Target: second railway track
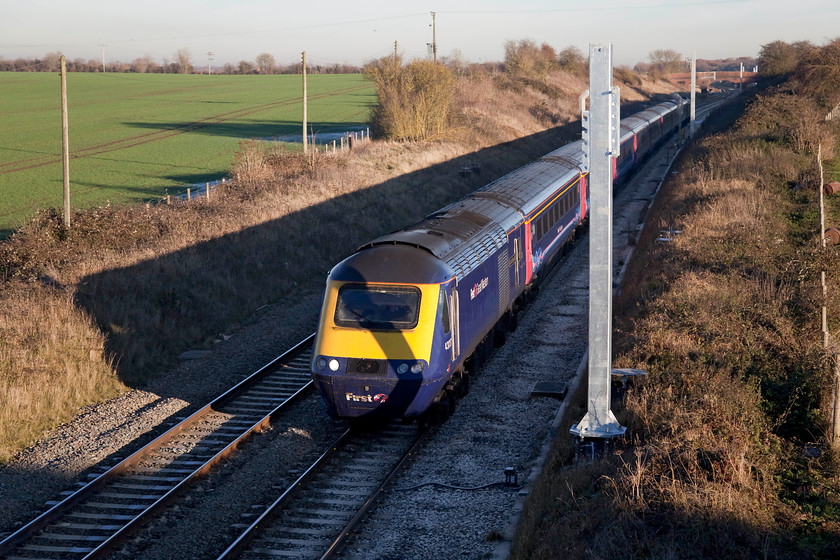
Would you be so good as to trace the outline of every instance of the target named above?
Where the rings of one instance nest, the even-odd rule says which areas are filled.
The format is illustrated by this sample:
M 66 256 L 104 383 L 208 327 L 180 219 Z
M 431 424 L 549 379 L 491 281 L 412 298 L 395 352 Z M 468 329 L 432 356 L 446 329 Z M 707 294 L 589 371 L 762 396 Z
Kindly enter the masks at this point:
M 160 513 L 192 483 L 225 460 L 252 434 L 266 428 L 281 411 L 310 388 L 309 366 L 313 335 L 306 339 L 159 437 L 67 496 L 41 515 L 0 542 L 0 558 L 91 559 L 105 556 L 152 518 Z
M 325 559 L 335 557 L 344 545 L 345 538 L 363 518 L 399 470 L 423 442 L 425 432 L 419 432 L 416 426 L 393 423 L 374 430 L 349 430 L 262 513 L 217 560 L 228 560 L 234 558 L 259 559 L 280 557 L 306 559 L 316 558 Z

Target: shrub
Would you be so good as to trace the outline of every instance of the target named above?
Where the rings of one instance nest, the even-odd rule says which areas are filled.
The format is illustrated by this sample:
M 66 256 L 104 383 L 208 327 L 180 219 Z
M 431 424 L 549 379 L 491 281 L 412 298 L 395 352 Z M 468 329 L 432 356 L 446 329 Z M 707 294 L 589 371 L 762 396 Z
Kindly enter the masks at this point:
M 403 67 L 399 57 L 387 57 L 365 66 L 365 76 L 376 84 L 379 102 L 373 113 L 372 126 L 377 135 L 394 140 L 426 140 L 441 136 L 446 131 L 452 107 L 452 102 L 455 91 L 455 79 L 452 71 L 441 64 L 425 60 L 415 60 Z

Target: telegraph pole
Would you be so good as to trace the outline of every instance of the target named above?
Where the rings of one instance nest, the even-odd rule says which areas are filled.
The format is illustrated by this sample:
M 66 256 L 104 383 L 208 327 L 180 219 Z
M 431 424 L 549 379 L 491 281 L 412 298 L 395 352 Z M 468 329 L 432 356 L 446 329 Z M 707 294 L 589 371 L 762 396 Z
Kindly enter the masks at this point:
M 302 53 L 302 77 L 303 99 L 303 117 L 302 122 L 303 126 L 302 131 L 303 132 L 302 139 L 304 153 L 307 153 L 308 149 L 307 136 L 307 93 L 306 70 L 306 65 L 305 50 Z
M 62 54 L 60 58 L 61 98 L 62 121 L 63 187 L 64 215 L 64 225 L 68 230 L 70 226 L 70 194 L 69 171 L 69 125 L 67 95 L 66 76 L 66 57 Z
M 99 44 L 98 46 L 102 47 L 102 66 L 103 72 L 104 74 L 106 70 L 105 61 L 105 48 L 109 45 L 105 44 Z
M 436 25 L 435 20 L 436 16 L 436 12 L 430 12 L 432 17 L 433 23 L 432 22 L 433 34 L 432 48 L 433 54 L 433 60 L 436 64 L 437 60 L 437 55 L 436 32 Z
M 214 53 L 212 52 L 207 52 L 208 60 L 208 76 L 211 72 L 211 64 L 213 60 Z

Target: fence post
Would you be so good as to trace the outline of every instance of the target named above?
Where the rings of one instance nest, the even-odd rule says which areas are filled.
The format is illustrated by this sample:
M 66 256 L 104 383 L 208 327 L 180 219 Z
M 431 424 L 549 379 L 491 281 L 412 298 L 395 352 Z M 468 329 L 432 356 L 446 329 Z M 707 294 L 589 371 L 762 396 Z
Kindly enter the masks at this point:
M 64 208 L 63 223 L 65 228 L 70 228 L 70 189 L 69 166 L 69 119 L 68 114 L 66 57 L 62 54 L 60 58 L 61 100 L 62 128 L 62 150 L 63 172 L 63 196 Z
M 187 188 L 187 200 L 190 200 L 191 198 L 191 189 L 189 188 Z

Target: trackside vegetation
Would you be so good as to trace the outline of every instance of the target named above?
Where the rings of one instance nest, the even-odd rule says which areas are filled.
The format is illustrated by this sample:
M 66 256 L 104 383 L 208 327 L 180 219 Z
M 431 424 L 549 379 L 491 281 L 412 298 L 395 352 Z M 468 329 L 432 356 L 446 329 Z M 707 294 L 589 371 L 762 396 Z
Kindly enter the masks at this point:
M 818 154 L 820 146 L 829 171 L 824 180 L 837 180 L 838 124 L 824 118 L 840 99 L 825 88 L 824 78 L 840 69 L 839 40 L 801 51 L 794 67 L 778 65 L 788 71 L 753 97 L 742 99 L 743 115 L 735 105 L 706 124 L 703 137 L 685 151 L 658 198 L 615 303 L 614 367 L 637 367 L 649 371 L 647 378 L 631 387 L 614 406 L 620 422 L 628 428 L 625 440 L 595 462 L 576 462 L 568 426 L 561 429 L 551 460 L 530 498 L 512 554 L 512 559 L 585 558 L 775 559 L 836 558 L 840 545 L 840 467 L 837 442 L 832 440 L 833 350 L 824 348 L 821 332 L 821 271 L 827 272 L 829 328 L 836 334 L 840 319 L 838 248 L 820 249 Z M 828 198 L 827 227 L 840 222 L 840 201 Z M 670 243 L 656 242 L 662 228 L 682 231 Z M 571 422 L 583 416 L 585 394 L 577 394 Z M 770 53 L 794 51 L 774 43 Z

